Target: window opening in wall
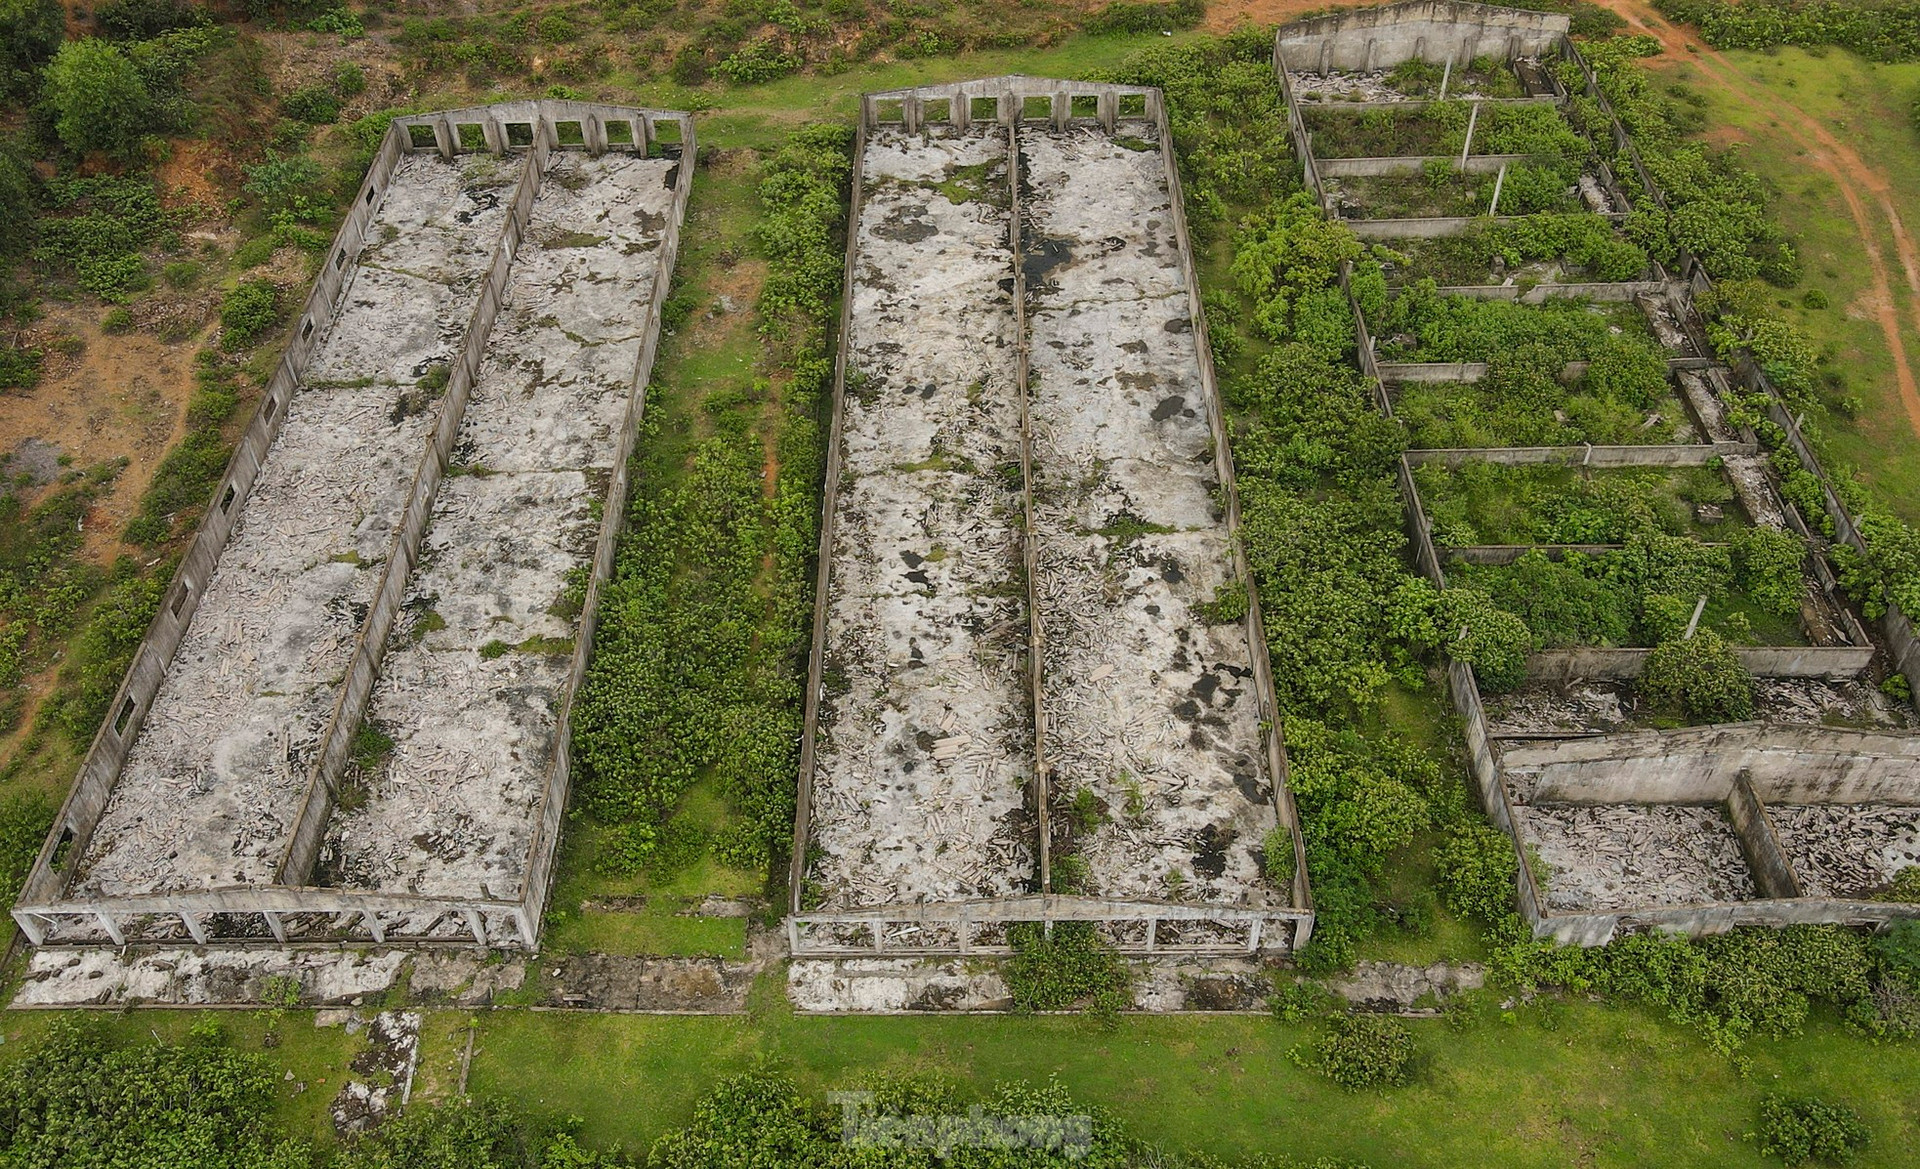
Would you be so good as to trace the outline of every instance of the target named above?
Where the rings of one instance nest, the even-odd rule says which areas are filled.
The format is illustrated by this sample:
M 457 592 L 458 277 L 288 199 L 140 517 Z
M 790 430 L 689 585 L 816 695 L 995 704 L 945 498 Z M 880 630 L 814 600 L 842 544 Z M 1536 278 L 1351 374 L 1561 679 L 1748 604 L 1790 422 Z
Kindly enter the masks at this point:
M 625 120 L 609 120 L 604 123 L 605 135 L 609 145 L 631 146 L 634 142 L 633 122 Z
M 416 148 L 430 148 L 437 145 L 437 138 L 433 126 L 421 124 L 410 124 L 407 128 L 411 145 Z
M 193 584 L 190 578 L 183 578 L 182 586 L 175 596 L 170 608 L 171 615 L 178 617 L 193 589 Z
M 123 701 L 122 707 L 115 720 L 114 729 L 116 734 L 123 734 L 130 721 L 136 705 L 133 699 L 129 698 Z
M 463 150 L 477 151 L 486 149 L 486 138 L 483 126 L 476 123 L 462 123 L 455 126 L 459 148 Z
M 512 147 L 530 147 L 534 142 L 533 127 L 531 123 L 507 123 L 506 128 L 508 145 Z
M 377 188 L 369 187 L 363 201 L 368 205 L 372 205 L 378 193 Z
M 277 409 L 277 400 L 269 397 L 264 405 L 262 415 L 264 419 L 271 421 Z
M 563 146 L 579 146 L 585 144 L 584 129 L 580 121 L 559 121 L 554 124 L 557 137 L 559 144 Z
M 1070 116 L 1076 118 L 1096 118 L 1099 112 L 1098 107 L 1099 98 L 1095 95 L 1075 95 L 1070 100 Z
M 952 108 L 953 104 L 950 99 L 940 98 L 923 101 L 922 114 L 923 121 L 930 122 L 949 122 L 953 119 Z
M 875 101 L 875 120 L 880 123 L 886 124 L 890 123 L 894 124 L 903 123 L 905 119 L 905 101 L 897 99 Z
M 1125 94 L 1118 97 L 1118 116 L 1122 118 L 1129 118 L 1140 119 L 1146 117 L 1146 96 L 1142 94 Z
M 310 338 L 315 328 L 314 322 L 310 317 L 304 320 L 301 331 L 301 339 L 304 341 Z
M 336 252 L 334 263 L 336 270 L 343 269 L 347 261 L 347 255 L 346 250 L 342 249 Z
M 999 100 L 994 97 L 975 97 L 970 100 L 970 118 L 975 121 L 997 121 L 999 117 Z
M 52 855 L 51 866 L 55 869 L 62 869 L 69 857 L 74 840 L 74 835 L 71 828 L 64 828 Z
M 1021 113 L 1023 120 L 1050 120 L 1052 116 L 1052 98 L 1047 95 L 1035 95 L 1022 98 Z
M 219 506 L 220 511 L 224 513 L 228 512 L 237 495 L 236 489 L 232 484 L 228 484 L 223 493 Z
M 680 145 L 684 138 L 682 127 L 678 119 L 661 119 L 652 123 L 652 151 L 659 155 L 664 155 L 666 147 Z

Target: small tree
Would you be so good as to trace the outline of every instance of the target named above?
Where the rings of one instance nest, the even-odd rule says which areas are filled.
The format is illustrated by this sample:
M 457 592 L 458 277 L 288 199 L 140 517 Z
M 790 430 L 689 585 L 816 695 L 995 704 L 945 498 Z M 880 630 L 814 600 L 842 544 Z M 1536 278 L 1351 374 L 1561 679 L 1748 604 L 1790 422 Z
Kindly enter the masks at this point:
M 1349 1013 L 1334 1019 L 1327 1034 L 1308 1052 L 1295 1051 L 1294 1061 L 1318 1071 L 1350 1090 L 1405 1085 L 1415 1069 L 1417 1051 L 1413 1034 L 1403 1022 L 1389 1016 L 1365 1013 Z
M 130 153 L 151 124 L 154 103 L 138 68 L 114 44 L 90 38 L 63 45 L 46 70 L 46 94 L 55 114 L 55 129 L 63 144 L 77 152 L 103 151 L 124 155 Z
M 1678 711 L 1691 718 L 1706 721 L 1736 721 L 1752 717 L 1754 710 L 1753 678 L 1731 647 L 1712 630 L 1699 629 L 1692 638 L 1664 642 L 1649 653 L 1642 681 L 1642 690 L 1654 704 Z

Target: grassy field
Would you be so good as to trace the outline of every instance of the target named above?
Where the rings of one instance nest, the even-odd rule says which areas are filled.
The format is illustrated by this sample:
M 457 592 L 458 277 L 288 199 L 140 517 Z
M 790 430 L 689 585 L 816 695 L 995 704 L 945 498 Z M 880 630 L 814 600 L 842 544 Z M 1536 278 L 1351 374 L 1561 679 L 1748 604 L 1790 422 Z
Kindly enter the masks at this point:
M 1427 1064 L 1418 1083 L 1389 1093 L 1350 1094 L 1293 1063 L 1288 1053 L 1317 1030 L 1254 1016 L 1128 1018 L 1110 1026 L 1065 1017 L 849 1018 L 794 1017 L 779 1005 L 775 987 L 762 986 L 754 1014 L 731 1017 L 600 1015 L 509 1010 L 477 1015 L 442 1010 L 427 1017 L 415 1098 L 446 1098 L 456 1090 L 470 1023 L 476 1030 L 468 1087 L 543 1113 L 580 1116 L 587 1141 L 642 1151 L 662 1132 L 681 1125 L 718 1078 L 765 1063 L 792 1073 L 809 1091 L 854 1086 L 873 1073 L 934 1073 L 982 1090 L 1004 1080 L 1059 1078 L 1082 1102 L 1114 1112 L 1137 1133 L 1167 1147 L 1238 1157 L 1264 1152 L 1359 1159 L 1377 1167 L 1754 1166 L 1768 1164 L 1746 1140 L 1762 1095 L 1778 1091 L 1814 1093 L 1849 1102 L 1873 1125 L 1873 1144 L 1857 1164 L 1865 1169 L 1906 1165 L 1919 1131 L 1920 1065 L 1906 1048 L 1873 1049 L 1824 1021 L 1793 1039 L 1753 1043 L 1744 1068 L 1712 1053 L 1695 1036 L 1638 1012 L 1578 1003 L 1501 1013 L 1495 1006 L 1464 1029 L 1438 1019 L 1413 1022 Z M 326 1140 L 326 1110 L 360 1041 L 339 1027 L 315 1028 L 310 1012 L 290 1012 L 269 1058 L 294 1074 L 274 1119 L 292 1131 Z M 121 1041 L 178 1040 L 201 1014 L 167 1011 L 107 1016 L 108 1027 Z M 3 1021 L 2 1067 L 54 1021 L 48 1013 L 15 1013 Z M 260 1013 L 226 1011 L 217 1015 L 236 1047 L 258 1051 L 267 1022 Z
M 1838 185 L 1807 161 L 1806 151 L 1772 115 L 1703 80 L 1696 65 L 1668 60 L 1652 65 L 1705 97 L 1711 143 L 1740 146 L 1749 164 L 1775 188 L 1775 213 L 1801 254 L 1805 273 L 1801 288 L 1777 297 L 1782 310 L 1815 338 L 1829 358 L 1827 368 L 1845 380 L 1827 392 L 1825 427 L 1839 460 L 1856 468 L 1882 502 L 1910 522 L 1920 522 L 1920 437 L 1900 402 L 1889 348 L 1874 317 L 1868 255 Z M 1785 47 L 1775 52 L 1729 52 L 1722 55 L 1773 102 L 1801 109 L 1892 180 L 1891 203 L 1910 231 L 1920 227 L 1920 132 L 1909 112 L 1920 83 L 1920 64 L 1878 65 L 1839 49 L 1816 54 Z M 1908 283 L 1880 208 L 1872 207 L 1876 245 L 1893 272 L 1892 285 L 1909 362 L 1920 363 L 1920 295 Z M 1804 292 L 1818 289 L 1831 307 L 1805 308 Z M 1843 395 L 1859 399 L 1851 414 L 1835 408 Z

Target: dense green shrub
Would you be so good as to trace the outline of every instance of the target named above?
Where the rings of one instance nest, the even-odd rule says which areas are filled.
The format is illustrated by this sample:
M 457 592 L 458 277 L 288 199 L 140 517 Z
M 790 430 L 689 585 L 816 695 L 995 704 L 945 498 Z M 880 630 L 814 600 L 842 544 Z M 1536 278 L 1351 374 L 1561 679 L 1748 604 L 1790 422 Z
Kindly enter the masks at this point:
M 1145 33 L 1192 28 L 1199 24 L 1205 14 L 1204 0 L 1112 0 L 1087 22 L 1086 31 L 1096 33 Z
M 1234 207 L 1249 207 L 1296 186 L 1289 145 L 1286 110 L 1271 66 L 1272 38 L 1252 26 L 1221 38 L 1203 38 L 1179 44 L 1157 45 L 1133 54 L 1102 80 L 1118 83 L 1156 86 L 1163 90 L 1189 218 L 1196 225 L 1231 220 Z
M 290 92 L 282 99 L 281 107 L 286 116 L 297 121 L 315 124 L 330 124 L 338 119 L 341 101 L 329 87 L 315 84 L 301 87 Z
M 230 351 L 246 348 L 257 341 L 272 328 L 279 318 L 279 290 L 272 282 L 262 279 L 243 282 L 227 294 L 221 303 L 220 316 L 222 327 L 221 348 Z
M 55 53 L 63 37 L 65 21 L 64 7 L 56 0 L 0 0 L 0 91 L 21 93 L 31 89 L 35 70 Z
M 1779 1157 L 1790 1167 L 1814 1161 L 1835 1165 L 1850 1164 L 1869 1142 L 1870 1130 L 1858 1113 L 1848 1106 L 1810 1097 L 1799 1098 L 1770 1095 L 1761 1102 L 1758 1133 L 1762 1153 Z
M 16 1165 L 164 1165 L 178 1169 L 305 1169 L 312 1162 L 305 1146 L 260 1121 L 274 1112 L 280 1084 L 275 1069 L 262 1055 L 237 1053 L 220 1041 L 216 1023 L 197 1027 L 186 1043 L 110 1046 L 100 1023 L 62 1018 L 28 1054 L 0 1074 L 0 1111 L 9 1121 L 0 1131 L 0 1159 Z
M 1309 1052 L 1296 1053 L 1297 1061 L 1325 1075 L 1350 1090 L 1404 1085 L 1412 1075 L 1416 1067 L 1417 1048 L 1412 1032 L 1403 1022 L 1391 1016 L 1367 1013 L 1349 1013 L 1333 1019 L 1326 1033 Z
M 1742 587 L 1767 610 L 1777 615 L 1788 616 L 1798 613 L 1806 590 L 1804 566 L 1808 550 L 1797 535 L 1778 528 L 1753 527 L 1737 530 L 1733 538 L 1735 562 Z
M 1686 713 L 1689 718 L 1705 721 L 1736 721 L 1752 717 L 1754 706 L 1753 678 L 1732 649 L 1717 633 L 1701 628 L 1692 638 L 1668 641 L 1656 646 L 1647 659 L 1640 690 L 1655 704 Z
M 1049 934 L 1038 922 L 1012 924 L 1007 933 L 1015 954 L 1003 969 L 1008 991 L 1018 1011 L 1048 1011 L 1081 1007 L 1109 1015 L 1130 1005 L 1131 971 L 1115 949 L 1099 937 L 1095 924 L 1086 922 L 1055 922 Z
M 32 256 L 43 265 L 71 271 L 80 287 L 114 303 L 122 303 L 151 283 L 142 251 L 155 245 L 171 228 L 172 217 L 161 208 L 152 179 L 146 176 L 104 176 L 88 178 L 56 178 L 47 184 L 50 213 L 37 222 L 39 239 Z
M 1893 62 L 1920 59 L 1920 5 L 1908 0 L 1865 2 L 1859 0 L 1657 0 L 1656 8 L 1673 20 L 1698 26 L 1706 43 L 1722 49 L 1762 49 L 1786 44 L 1811 48 L 1830 45 L 1850 49 L 1872 60 Z
M 798 55 L 783 50 L 769 40 L 754 40 L 722 59 L 714 68 L 714 72 L 737 84 L 743 85 L 763 83 L 787 76 L 797 71 L 804 63 Z
M 1490 926 L 1499 925 L 1514 914 L 1518 861 L 1512 837 L 1477 816 L 1464 817 L 1432 851 L 1438 882 L 1449 907 L 1456 913 Z
M 77 153 L 100 151 L 128 156 L 154 124 L 154 102 L 145 79 L 133 61 L 114 44 L 90 38 L 62 45 L 46 69 L 45 96 L 54 114 L 54 127 L 62 143 Z

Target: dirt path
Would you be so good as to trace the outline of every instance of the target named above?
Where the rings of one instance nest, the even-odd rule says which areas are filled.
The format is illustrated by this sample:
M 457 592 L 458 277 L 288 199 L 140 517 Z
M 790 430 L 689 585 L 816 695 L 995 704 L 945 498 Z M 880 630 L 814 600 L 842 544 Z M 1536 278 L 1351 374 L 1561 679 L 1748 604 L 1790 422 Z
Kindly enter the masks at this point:
M 1752 85 L 1728 60 L 1685 30 L 1669 24 L 1647 6 L 1634 0 L 1602 0 L 1605 6 L 1622 16 L 1637 30 L 1654 36 L 1674 61 L 1692 61 L 1733 100 L 1776 123 L 1837 186 L 1854 221 L 1872 273 L 1871 305 L 1892 356 L 1900 395 L 1914 433 L 1920 436 L 1920 387 L 1907 354 L 1890 271 L 1870 207 L 1875 205 L 1888 224 L 1907 285 L 1914 298 L 1908 307 L 1916 328 L 1920 328 L 1920 254 L 1891 200 L 1891 181 L 1811 116 Z

